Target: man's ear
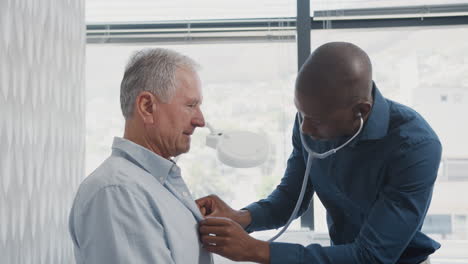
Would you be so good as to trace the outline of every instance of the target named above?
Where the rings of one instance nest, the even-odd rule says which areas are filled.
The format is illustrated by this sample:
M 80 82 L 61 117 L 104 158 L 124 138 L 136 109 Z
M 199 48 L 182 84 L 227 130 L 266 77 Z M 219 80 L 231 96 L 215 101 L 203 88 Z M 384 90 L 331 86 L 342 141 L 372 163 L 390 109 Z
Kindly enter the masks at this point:
M 136 105 L 136 113 L 141 119 L 145 124 L 154 124 L 155 120 L 153 114 L 156 110 L 157 106 L 157 100 L 155 96 L 151 93 L 146 91 L 142 91 L 138 96 L 137 95 L 135 107 Z

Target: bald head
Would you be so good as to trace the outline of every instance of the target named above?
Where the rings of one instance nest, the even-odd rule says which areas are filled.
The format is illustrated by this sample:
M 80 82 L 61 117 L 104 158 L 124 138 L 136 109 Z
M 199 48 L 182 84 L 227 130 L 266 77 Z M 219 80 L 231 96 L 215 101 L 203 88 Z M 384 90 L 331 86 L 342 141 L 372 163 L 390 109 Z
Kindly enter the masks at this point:
M 296 83 L 296 92 L 304 96 L 312 96 L 323 101 L 324 100 L 337 104 L 349 104 L 361 99 L 371 99 L 372 83 L 372 68 L 370 60 L 367 54 L 361 49 L 354 44 L 343 42 L 332 42 L 323 45 L 316 49 L 308 58 L 300 70 Z
M 329 139 L 351 135 L 359 128 L 361 121 L 366 122 L 372 107 L 372 66 L 369 58 L 363 50 L 353 44 L 341 42 L 332 42 L 321 46 L 314 51 L 305 62 L 299 73 L 296 81 L 295 102 L 296 107 L 303 117 L 301 131 L 317 139 Z

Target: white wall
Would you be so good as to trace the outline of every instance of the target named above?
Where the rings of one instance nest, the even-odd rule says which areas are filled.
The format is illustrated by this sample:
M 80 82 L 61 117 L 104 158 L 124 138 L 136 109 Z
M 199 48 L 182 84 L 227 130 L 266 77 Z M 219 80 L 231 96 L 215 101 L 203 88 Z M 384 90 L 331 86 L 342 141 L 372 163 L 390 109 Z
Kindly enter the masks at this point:
M 48 264 L 73 262 L 72 244 L 68 234 L 67 219 L 74 193 L 84 174 L 84 141 L 85 137 L 84 106 L 84 71 L 85 43 L 84 0 L 0 0 L 0 7 L 0 258 L 0 262 L 7 264 L 23 263 Z

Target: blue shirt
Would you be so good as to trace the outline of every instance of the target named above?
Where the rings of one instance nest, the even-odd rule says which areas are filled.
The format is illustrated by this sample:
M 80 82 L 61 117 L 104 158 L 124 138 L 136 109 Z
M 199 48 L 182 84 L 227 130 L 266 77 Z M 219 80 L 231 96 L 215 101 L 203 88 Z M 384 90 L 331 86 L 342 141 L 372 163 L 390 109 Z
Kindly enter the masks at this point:
M 374 102 L 370 115 L 361 133 L 355 140 L 332 156 L 322 160 L 316 159 L 312 160 L 309 182 L 300 212 L 306 211 L 314 191 L 327 210 L 327 220 L 332 246 L 324 247 L 317 244 L 311 244 L 305 247 L 301 245 L 275 242 L 270 244 L 271 263 L 331 263 L 336 264 L 347 263 L 421 263 L 441 245 L 420 231 L 429 206 L 441 156 L 441 145 L 436 134 L 421 116 L 410 108 L 384 98 L 374 85 L 373 91 Z M 281 227 L 287 222 L 297 201 L 304 175 L 308 154 L 303 145 L 307 144 L 313 151 L 321 153 L 340 145 L 345 139 L 330 141 L 315 141 L 308 137 L 302 143 L 300 135 L 300 127 L 297 116 L 293 132 L 293 150 L 287 164 L 287 168 L 281 182 L 268 197 L 246 207 L 252 215 L 252 222 L 246 231 L 255 231 Z
M 69 218 L 69 228 L 74 245 L 75 256 L 77 264 L 158 263 L 176 263 L 180 264 L 195 263 L 203 264 L 212 262 L 212 255 L 202 248 L 198 234 L 198 221 L 203 218 L 181 176 L 179 167 L 172 162 L 159 156 L 145 148 L 125 139 L 114 138 L 112 155 L 89 176 L 79 187 Z

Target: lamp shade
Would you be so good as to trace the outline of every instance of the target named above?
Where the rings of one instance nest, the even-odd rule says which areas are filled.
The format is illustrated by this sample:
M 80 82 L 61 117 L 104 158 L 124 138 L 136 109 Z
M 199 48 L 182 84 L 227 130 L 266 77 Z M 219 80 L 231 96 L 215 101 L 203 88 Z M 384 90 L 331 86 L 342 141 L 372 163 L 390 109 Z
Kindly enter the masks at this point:
M 208 135 L 206 141 L 207 145 L 217 150 L 217 158 L 223 163 L 229 166 L 237 168 L 249 168 L 258 166 L 265 162 L 268 157 L 270 149 L 268 139 L 263 135 L 246 131 L 230 131 L 228 132 L 216 133 Z

